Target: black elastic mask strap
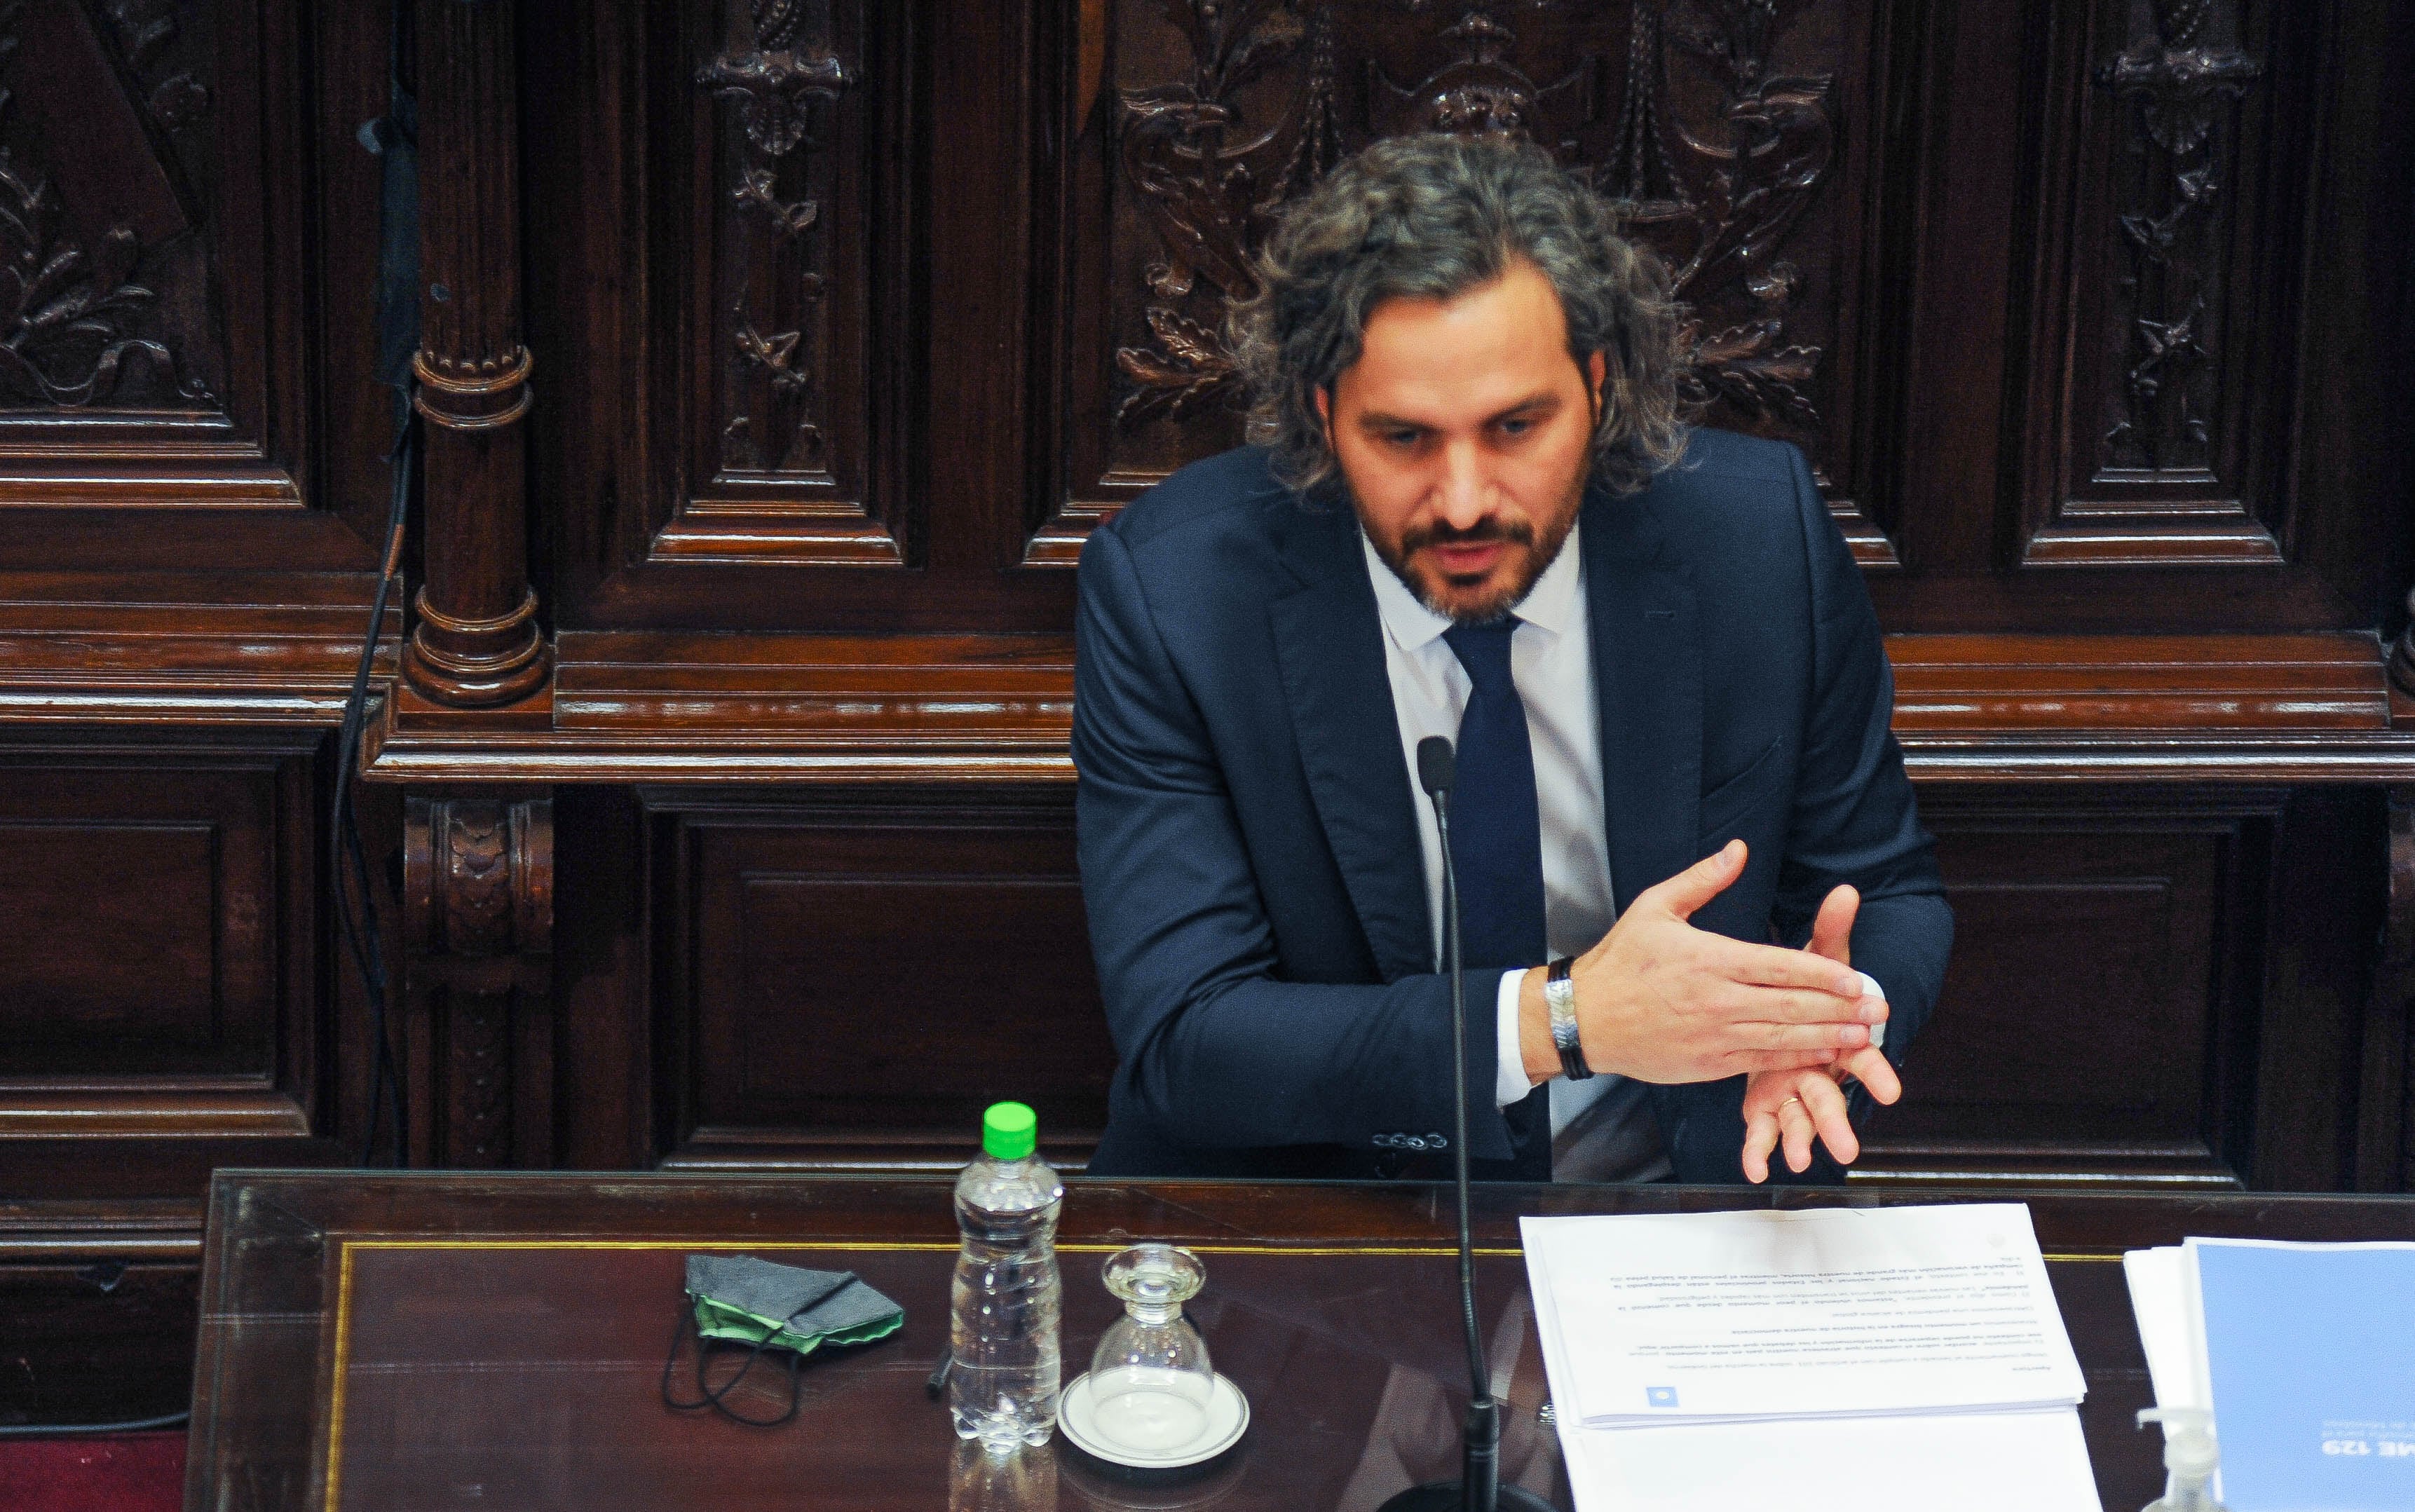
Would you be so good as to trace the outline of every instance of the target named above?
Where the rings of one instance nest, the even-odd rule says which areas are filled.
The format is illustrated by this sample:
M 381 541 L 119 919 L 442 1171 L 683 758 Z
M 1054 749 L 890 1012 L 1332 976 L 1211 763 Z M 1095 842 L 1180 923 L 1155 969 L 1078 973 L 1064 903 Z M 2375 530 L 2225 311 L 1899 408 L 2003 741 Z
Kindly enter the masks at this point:
M 789 1398 L 787 1409 L 775 1417 L 753 1417 L 728 1407 L 723 1399 L 742 1382 L 774 1338 L 810 1306 L 799 1308 L 748 1348 L 745 1358 L 734 1374 L 717 1387 L 710 1385 L 707 1375 L 708 1344 L 696 1323 L 694 1299 L 683 1293 L 679 1320 L 659 1384 L 665 1405 L 682 1411 L 709 1408 L 732 1420 L 748 1426 L 775 1427 L 793 1419 L 800 1408 L 802 1355 L 791 1352 L 789 1359 Z M 673 1395 L 672 1376 L 682 1341 L 693 1332 L 697 1340 L 697 1400 L 681 1400 Z

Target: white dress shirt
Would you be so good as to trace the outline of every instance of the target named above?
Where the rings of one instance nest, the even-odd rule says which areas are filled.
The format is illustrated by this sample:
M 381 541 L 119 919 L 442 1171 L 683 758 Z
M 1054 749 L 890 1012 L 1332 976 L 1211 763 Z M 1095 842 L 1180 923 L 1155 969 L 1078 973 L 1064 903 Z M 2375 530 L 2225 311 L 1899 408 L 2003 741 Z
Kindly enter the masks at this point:
M 1511 676 L 1525 710 L 1536 777 L 1548 944 L 1553 956 L 1582 954 L 1606 935 L 1616 915 L 1609 868 L 1597 699 L 1578 532 L 1575 529 L 1514 613 L 1521 621 L 1511 636 Z M 1407 771 L 1414 773 L 1418 741 L 1435 734 L 1456 741 L 1472 683 L 1443 636 L 1452 621 L 1421 605 L 1361 534 L 1362 545 L 1385 631 L 1386 661 Z M 1549 1083 L 1555 1180 L 1650 1180 L 1670 1170 L 1642 1085 L 1612 1073 L 1575 1082 L 1555 1075 Z M 1505 972 L 1496 1003 L 1497 1104 L 1520 1101 L 1531 1092 L 1520 1045 L 1518 1000 L 1523 971 Z M 1431 805 L 1412 783 L 1438 966 L 1442 949 L 1441 843 Z

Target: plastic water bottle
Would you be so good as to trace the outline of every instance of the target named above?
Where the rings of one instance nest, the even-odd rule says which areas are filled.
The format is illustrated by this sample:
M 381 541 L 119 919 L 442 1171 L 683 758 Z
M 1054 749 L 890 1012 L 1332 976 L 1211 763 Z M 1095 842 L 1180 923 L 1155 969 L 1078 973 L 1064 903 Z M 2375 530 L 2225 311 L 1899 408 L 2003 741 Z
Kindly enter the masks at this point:
M 963 1244 L 952 1284 L 951 1412 L 958 1437 L 978 1440 L 994 1454 L 1047 1442 L 1056 1422 L 1060 1375 L 1059 1326 L 1062 1290 L 1053 1245 L 1063 1190 L 1056 1174 L 1036 1153 L 1036 1115 L 1023 1102 L 999 1102 L 985 1111 L 982 1133 L 983 1157 L 964 1169 L 953 1193 Z
M 1058 1512 L 1059 1503 L 1057 1460 L 1053 1450 L 1017 1445 L 1013 1453 L 996 1454 L 974 1440 L 958 1443 L 952 1461 L 948 1512 Z

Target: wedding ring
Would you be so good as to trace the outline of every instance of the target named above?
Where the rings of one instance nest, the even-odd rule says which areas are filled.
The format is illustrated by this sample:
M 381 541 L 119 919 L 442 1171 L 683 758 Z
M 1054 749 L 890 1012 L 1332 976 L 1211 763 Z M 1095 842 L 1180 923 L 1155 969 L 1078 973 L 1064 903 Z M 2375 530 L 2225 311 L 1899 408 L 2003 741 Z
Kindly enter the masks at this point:
M 1802 1099 L 1797 1095 L 1796 1097 L 1791 1097 L 1781 1103 L 1778 1111 L 1782 1113 L 1784 1107 L 1788 1105 L 1801 1102 Z

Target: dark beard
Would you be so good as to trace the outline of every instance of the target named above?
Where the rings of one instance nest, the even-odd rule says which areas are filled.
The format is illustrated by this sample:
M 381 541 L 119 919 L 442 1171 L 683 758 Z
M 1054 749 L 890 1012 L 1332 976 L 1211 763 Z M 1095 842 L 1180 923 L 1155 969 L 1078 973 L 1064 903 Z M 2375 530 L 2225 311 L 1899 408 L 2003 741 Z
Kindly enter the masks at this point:
M 1431 611 L 1460 623 L 1480 624 L 1499 621 L 1522 603 L 1562 549 L 1575 523 L 1583 492 L 1581 479 L 1553 522 L 1545 528 L 1538 546 L 1537 530 L 1530 522 L 1489 516 L 1463 531 L 1439 523 L 1405 533 L 1396 553 L 1361 526 L 1379 558 L 1418 601 Z M 1484 600 L 1454 609 L 1437 602 L 1406 568 L 1418 551 L 1434 544 L 1454 545 L 1489 543 L 1496 541 L 1527 546 L 1526 570 L 1501 591 Z

